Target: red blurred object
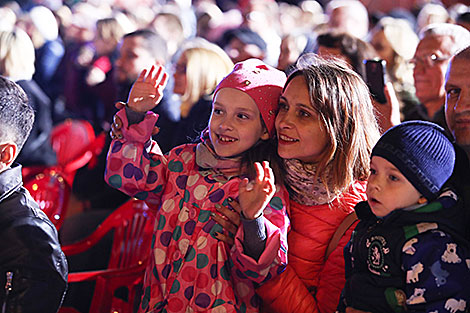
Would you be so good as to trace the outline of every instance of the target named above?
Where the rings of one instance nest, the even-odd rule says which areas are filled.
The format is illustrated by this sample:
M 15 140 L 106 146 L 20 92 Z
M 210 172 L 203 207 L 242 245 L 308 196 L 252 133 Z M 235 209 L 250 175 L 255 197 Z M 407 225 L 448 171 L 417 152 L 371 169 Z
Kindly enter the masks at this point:
M 69 119 L 54 127 L 51 133 L 51 145 L 56 154 L 57 160 L 57 166 L 63 175 L 69 185 L 71 185 L 76 171 L 77 170 L 85 165 L 92 159 L 94 152 L 90 147 L 95 141 L 95 134 L 92 126 L 89 122 L 82 120 L 71 120 Z
M 96 284 L 89 313 L 117 312 L 122 313 L 129 313 L 133 312 L 136 295 L 143 280 L 147 259 L 150 252 L 150 242 L 152 237 L 153 219 L 146 204 L 142 200 L 131 199 L 106 218 L 100 226 L 88 237 L 77 243 L 61 247 L 63 252 L 68 256 L 84 252 L 94 246 L 106 234 L 113 231 L 113 241 L 110 259 L 107 269 L 81 272 L 69 273 L 68 283 L 88 281 L 96 281 Z M 115 291 L 124 287 L 128 290 L 127 301 L 115 296 Z M 58 313 L 66 313 L 68 308 L 61 308 Z
M 74 177 L 77 170 L 87 164 L 91 166 L 95 163 L 97 158 L 104 146 L 105 136 L 105 132 L 96 137 L 93 128 L 89 122 L 82 120 L 67 120 L 53 128 L 51 135 L 51 145 L 57 156 L 57 164 L 49 167 L 41 166 L 26 167 L 22 169 L 24 185 L 58 230 L 59 229 L 65 217 Z
M 30 193 L 33 198 L 55 226 L 58 230 L 63 222 L 71 191 L 71 187 L 66 182 L 61 174 L 53 168 L 49 168 L 37 174 L 32 178 L 27 181 L 24 185 L 25 187 Z

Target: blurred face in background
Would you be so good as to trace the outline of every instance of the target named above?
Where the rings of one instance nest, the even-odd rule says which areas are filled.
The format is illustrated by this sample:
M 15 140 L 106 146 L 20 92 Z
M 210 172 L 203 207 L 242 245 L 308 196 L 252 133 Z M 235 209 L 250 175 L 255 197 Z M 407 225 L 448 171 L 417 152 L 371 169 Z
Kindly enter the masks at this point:
M 372 35 L 372 38 L 370 42 L 378 54 L 380 58 L 386 61 L 387 65 L 393 65 L 394 63 L 395 53 L 391 45 L 387 39 L 385 35 L 383 30 L 379 30 Z
M 173 75 L 174 79 L 174 83 L 173 92 L 178 95 L 184 95 L 187 85 L 187 78 L 186 74 L 187 62 L 187 58 L 185 54 L 183 53 L 180 57 L 176 63 L 174 67 L 174 73 Z
M 445 89 L 446 89 L 446 116 L 447 126 L 455 138 L 457 143 L 467 151 L 470 151 L 470 77 L 468 71 L 468 64 L 469 60 L 465 58 L 454 58 L 447 73 Z
M 265 56 L 263 51 L 255 44 L 246 44 L 237 38 L 233 38 L 229 43 L 224 49 L 229 56 L 232 60 L 234 64 L 239 62 L 244 61 L 250 58 L 257 58 L 263 60 Z
M 124 82 L 132 83 L 136 80 L 142 70 L 156 63 L 155 58 L 151 54 L 149 50 L 144 47 L 144 38 L 137 36 L 132 37 L 127 37 L 123 39 L 120 49 L 120 56 L 116 61 L 115 80 L 120 83 L 126 83 Z
M 444 86 L 446 70 L 451 56 L 449 48 L 453 45 L 453 42 L 449 36 L 429 36 L 422 39 L 419 43 L 413 59 L 414 65 L 413 77 L 415 82 L 416 94 L 421 103 L 425 104 L 425 103 L 442 98 L 444 105 L 445 90 Z

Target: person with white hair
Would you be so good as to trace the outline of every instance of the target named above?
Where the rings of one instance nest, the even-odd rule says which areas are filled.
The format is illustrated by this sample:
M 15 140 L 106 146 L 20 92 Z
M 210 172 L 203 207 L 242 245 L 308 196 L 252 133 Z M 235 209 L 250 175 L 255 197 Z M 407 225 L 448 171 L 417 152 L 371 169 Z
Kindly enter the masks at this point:
M 331 0 L 326 7 L 326 13 L 329 18 L 328 25 L 333 29 L 340 32 L 345 32 L 357 37 L 363 39 L 367 36 L 369 28 L 369 22 L 367 8 L 358 0 Z
M 447 67 L 451 57 L 457 52 L 470 45 L 470 32 L 458 25 L 446 23 L 435 23 L 427 26 L 420 31 L 419 35 L 420 41 L 415 52 L 414 56 L 410 61 L 413 66 L 413 73 L 416 95 L 420 103 L 419 105 L 409 108 L 404 108 L 404 120 L 411 120 L 416 119 L 433 121 L 446 128 L 444 113 L 445 93 L 445 75 Z
M 56 19 L 51 10 L 44 6 L 35 6 L 27 14 L 27 24 L 26 31 L 30 37 L 35 48 L 35 53 L 36 57 L 35 62 L 35 73 L 33 77 L 43 91 L 47 94 L 49 98 L 54 99 L 58 96 L 58 90 L 56 86 L 53 82 L 53 77 L 65 53 L 65 48 L 61 38 L 59 37 L 58 24 Z

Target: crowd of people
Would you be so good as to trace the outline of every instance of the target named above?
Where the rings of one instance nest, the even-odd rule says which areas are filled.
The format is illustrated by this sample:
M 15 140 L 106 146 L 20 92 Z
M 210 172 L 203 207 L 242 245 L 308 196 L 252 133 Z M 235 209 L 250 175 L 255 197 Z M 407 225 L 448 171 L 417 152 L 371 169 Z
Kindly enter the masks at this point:
M 112 212 L 131 197 L 145 201 L 150 207 L 155 226 L 139 306 L 141 312 L 465 312 L 470 304 L 470 181 L 470 30 L 470 3 L 460 1 L 391 3 L 386 1 L 332 0 L 328 1 L 210 0 L 162 2 L 142 0 L 130 3 L 118 1 L 12 1 L 0 4 L 0 207 L 2 211 L 2 251 L 0 279 L 0 301 L 5 312 L 56 312 L 62 302 L 86 313 L 93 288 L 66 284 L 67 272 L 106 266 L 106 253 L 65 257 L 59 247 L 87 236 Z M 89 122 L 97 138 L 104 133 L 106 137 L 90 162 L 77 170 L 71 183 L 72 197 L 64 225 L 57 231 L 21 185 L 21 169 L 52 166 L 59 161 L 50 139 L 53 128 L 71 119 Z M 374 98 L 364 61 L 384 59 L 384 102 Z

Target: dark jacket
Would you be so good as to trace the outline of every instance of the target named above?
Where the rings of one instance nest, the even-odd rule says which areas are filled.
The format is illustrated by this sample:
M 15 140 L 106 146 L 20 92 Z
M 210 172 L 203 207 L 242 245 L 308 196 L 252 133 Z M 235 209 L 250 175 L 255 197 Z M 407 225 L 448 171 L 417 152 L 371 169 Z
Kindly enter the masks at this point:
M 0 173 L 0 294 L 0 312 L 44 313 L 57 312 L 65 293 L 68 272 L 66 259 L 62 251 L 59 243 L 56 229 L 22 185 L 21 166 L 17 165 Z M 10 285 L 11 291 L 7 290 Z
M 34 80 L 21 80 L 16 82 L 24 90 L 28 97 L 29 105 L 35 110 L 35 118 L 32 130 L 16 161 L 26 167 L 29 166 L 42 165 L 49 166 L 57 164 L 56 155 L 52 148 L 50 137 L 53 128 L 51 108 L 51 104 L 49 99 Z
M 174 131 L 173 146 L 174 147 L 187 143 L 191 143 L 197 141 L 200 137 L 203 130 L 207 128 L 211 113 L 212 109 L 212 97 L 209 95 L 204 95 L 193 105 L 189 112 L 188 116 L 180 119 L 176 126 Z M 160 143 L 157 138 L 157 142 Z M 157 124 L 158 127 L 158 121 Z
M 383 218 L 377 218 L 372 212 L 367 202 L 361 202 L 355 208 L 360 221 L 353 233 L 349 246 L 345 250 L 346 276 L 347 280 L 342 296 L 339 311 L 344 312 L 342 306 L 375 313 L 390 312 L 447 312 L 459 309 L 465 312 L 465 303 L 469 303 L 470 295 L 468 284 L 470 277 L 466 262 L 470 256 L 467 241 L 462 238 L 463 228 L 461 221 L 461 208 L 457 206 L 454 197 L 442 195 L 439 199 L 424 206 L 414 209 L 403 209 L 394 211 Z

